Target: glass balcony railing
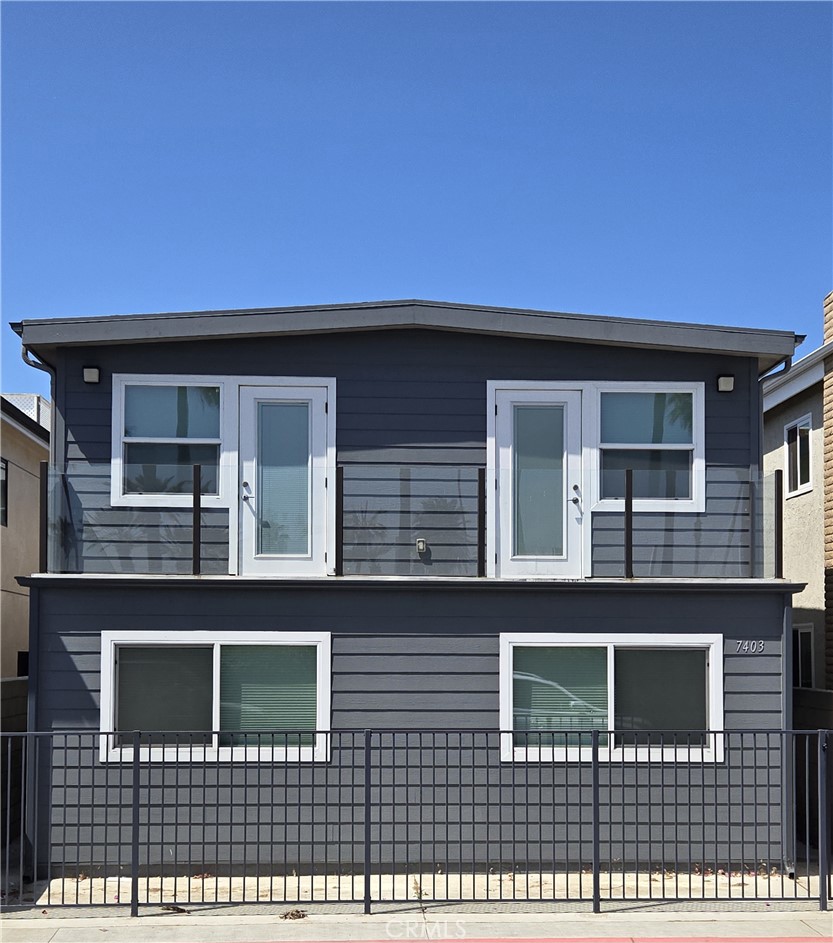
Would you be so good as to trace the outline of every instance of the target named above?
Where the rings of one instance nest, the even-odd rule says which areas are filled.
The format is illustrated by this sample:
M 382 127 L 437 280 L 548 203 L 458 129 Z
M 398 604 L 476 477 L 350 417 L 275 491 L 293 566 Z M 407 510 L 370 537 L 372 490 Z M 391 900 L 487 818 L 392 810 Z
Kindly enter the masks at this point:
M 646 504 L 646 479 L 637 480 L 623 497 L 593 505 L 578 488 L 565 494 L 563 484 L 552 470 L 528 470 L 524 481 L 514 481 L 509 469 L 498 472 L 484 467 L 434 464 L 344 464 L 321 471 L 334 495 L 321 503 L 335 508 L 334 553 L 328 557 L 327 572 L 338 576 L 487 577 L 487 530 L 505 534 L 521 564 L 512 575 L 547 575 L 523 572 L 523 555 L 582 553 L 585 576 L 596 578 L 780 578 L 783 489 L 780 473 L 758 480 L 739 469 L 707 466 L 700 479 L 689 483 L 700 504 L 693 508 L 677 498 Z M 73 462 L 60 470 L 41 466 L 41 572 L 60 573 L 179 575 L 222 575 L 247 571 L 242 561 L 246 538 L 240 523 L 256 502 L 246 503 L 237 467 L 228 465 L 199 470 L 203 488 L 195 495 L 193 466 L 145 469 L 141 480 L 113 483 L 110 463 Z M 294 534 L 315 512 L 293 482 L 263 513 L 273 541 L 282 530 Z M 561 526 L 566 542 L 550 548 L 544 537 Z M 496 492 L 509 509 L 492 508 Z

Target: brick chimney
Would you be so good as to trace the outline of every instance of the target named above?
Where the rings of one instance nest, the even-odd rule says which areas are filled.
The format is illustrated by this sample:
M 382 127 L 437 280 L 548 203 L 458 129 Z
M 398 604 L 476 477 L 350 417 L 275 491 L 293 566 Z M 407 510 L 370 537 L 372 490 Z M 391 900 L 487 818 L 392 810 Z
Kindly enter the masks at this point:
M 823 459 L 824 467 L 823 480 L 824 496 L 824 560 L 825 576 L 824 580 L 825 596 L 825 679 L 818 679 L 818 683 L 823 684 L 828 689 L 833 689 L 833 354 L 824 359 L 823 404 Z M 825 297 L 823 304 L 823 316 L 824 344 L 833 341 L 833 291 Z

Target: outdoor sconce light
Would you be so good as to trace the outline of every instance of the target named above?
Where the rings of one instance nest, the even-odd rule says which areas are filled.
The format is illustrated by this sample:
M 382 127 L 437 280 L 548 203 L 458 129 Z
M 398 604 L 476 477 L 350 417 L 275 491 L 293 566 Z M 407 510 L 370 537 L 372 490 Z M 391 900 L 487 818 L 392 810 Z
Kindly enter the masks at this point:
M 86 383 L 95 384 L 100 382 L 100 370 L 96 367 L 82 367 L 83 381 Z
M 735 379 L 733 375 L 722 375 L 717 377 L 717 386 L 718 392 L 732 392 L 734 389 L 734 381 Z

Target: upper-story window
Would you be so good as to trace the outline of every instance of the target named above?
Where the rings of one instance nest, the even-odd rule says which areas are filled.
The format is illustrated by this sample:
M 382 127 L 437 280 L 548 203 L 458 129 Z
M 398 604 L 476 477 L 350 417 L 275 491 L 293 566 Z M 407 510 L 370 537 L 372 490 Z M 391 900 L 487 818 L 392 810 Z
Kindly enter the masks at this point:
M 811 472 L 811 437 L 812 419 L 811 415 L 806 415 L 785 426 L 785 439 L 787 482 L 787 497 L 803 493 L 812 489 Z
M 220 499 L 220 478 L 222 385 L 202 380 L 190 383 L 153 380 L 117 384 L 114 417 L 114 464 L 119 470 L 113 481 L 115 501 L 133 504 L 184 505 L 190 503 L 193 486 L 193 465 L 200 464 L 202 494 Z
M 633 470 L 633 495 L 635 508 L 641 511 L 704 511 L 704 434 L 702 385 L 664 384 L 597 384 L 597 419 L 595 449 L 598 461 L 598 475 L 593 477 L 598 487 L 597 500 L 600 511 L 620 506 L 625 496 L 625 470 Z

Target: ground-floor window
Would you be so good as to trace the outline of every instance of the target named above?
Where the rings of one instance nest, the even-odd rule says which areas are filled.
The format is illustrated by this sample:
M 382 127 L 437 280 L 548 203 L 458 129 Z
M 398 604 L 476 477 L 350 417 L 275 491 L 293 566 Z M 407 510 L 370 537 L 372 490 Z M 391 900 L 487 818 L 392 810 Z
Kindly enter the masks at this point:
M 305 760 L 326 760 L 326 735 L 330 720 L 330 633 L 219 632 L 113 632 L 102 633 L 102 694 L 101 721 L 103 758 L 110 760 L 130 759 L 137 730 L 144 759 L 220 757 L 248 759 L 284 757 Z
M 607 759 L 624 753 L 714 759 L 716 743 L 710 732 L 722 730 L 722 636 L 714 635 L 644 636 L 638 635 L 518 634 L 501 634 L 500 659 L 500 711 L 503 760 L 543 760 L 589 756 L 592 730 L 599 730 L 599 747 Z

